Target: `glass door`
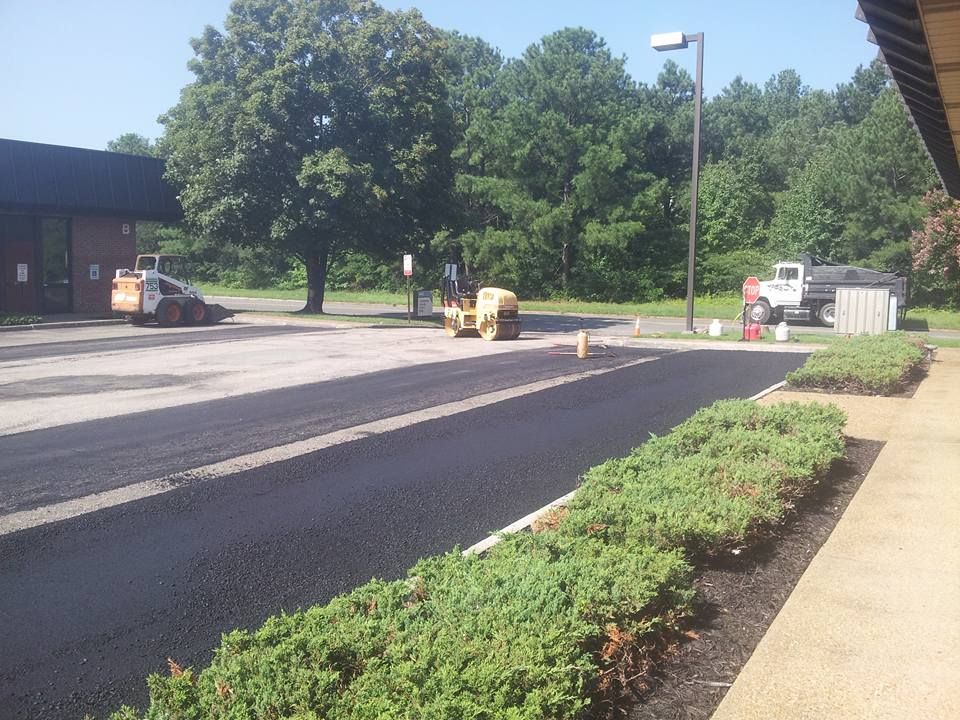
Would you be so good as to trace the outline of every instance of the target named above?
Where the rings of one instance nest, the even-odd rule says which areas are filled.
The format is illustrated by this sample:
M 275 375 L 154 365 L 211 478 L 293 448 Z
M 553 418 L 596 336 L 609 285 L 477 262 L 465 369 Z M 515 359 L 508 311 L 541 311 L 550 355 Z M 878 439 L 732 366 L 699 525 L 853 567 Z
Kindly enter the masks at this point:
M 40 223 L 40 230 L 43 266 L 42 271 L 43 293 L 42 298 L 43 312 L 47 314 L 72 312 L 72 296 L 70 278 L 69 221 L 63 218 L 41 218 Z

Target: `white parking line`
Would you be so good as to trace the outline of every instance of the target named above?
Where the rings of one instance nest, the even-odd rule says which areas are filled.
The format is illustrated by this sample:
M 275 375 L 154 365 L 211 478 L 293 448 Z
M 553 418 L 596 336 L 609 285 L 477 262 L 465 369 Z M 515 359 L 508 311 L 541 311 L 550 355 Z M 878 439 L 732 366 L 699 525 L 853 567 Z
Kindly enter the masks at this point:
M 658 355 L 527 384 L 366 423 L 279 446 L 245 454 L 163 477 L 77 498 L 31 510 L 16 512 L 0 517 L 0 536 L 89 513 L 165 493 L 185 485 L 196 484 L 299 457 L 337 445 L 401 429 L 431 420 L 448 417 L 585 379 L 658 360 Z

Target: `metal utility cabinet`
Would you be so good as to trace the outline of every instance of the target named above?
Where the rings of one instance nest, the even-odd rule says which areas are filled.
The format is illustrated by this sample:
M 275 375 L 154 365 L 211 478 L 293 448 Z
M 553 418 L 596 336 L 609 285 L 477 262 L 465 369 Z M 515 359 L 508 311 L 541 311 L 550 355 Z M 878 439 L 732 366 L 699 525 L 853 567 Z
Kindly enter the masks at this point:
M 891 302 L 891 292 L 887 289 L 859 288 L 838 288 L 836 290 L 836 314 L 835 333 L 844 335 L 879 334 L 886 332 L 891 326 L 890 317 L 891 305 L 893 309 L 893 328 L 896 328 L 896 305 Z

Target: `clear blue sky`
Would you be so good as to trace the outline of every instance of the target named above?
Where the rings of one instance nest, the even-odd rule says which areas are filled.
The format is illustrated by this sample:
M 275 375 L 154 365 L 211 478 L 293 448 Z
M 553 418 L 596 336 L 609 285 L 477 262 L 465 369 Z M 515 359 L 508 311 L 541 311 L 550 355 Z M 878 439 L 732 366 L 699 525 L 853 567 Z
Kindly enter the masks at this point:
M 193 79 L 185 66 L 192 54 L 188 41 L 210 23 L 221 28 L 230 0 L 0 0 L 0 137 L 94 148 L 128 131 L 154 138 L 162 132 L 156 118 L 177 102 L 180 89 Z M 636 80 L 651 82 L 668 56 L 693 72 L 694 49 L 659 54 L 648 47 L 650 34 L 675 30 L 706 33 L 704 82 L 707 95 L 715 94 L 738 74 L 760 84 L 776 71 L 794 67 L 809 86 L 829 89 L 849 78 L 857 65 L 871 62 L 877 49 L 865 41 L 867 26 L 854 19 L 855 0 L 807 0 L 801 4 L 768 0 L 382 0 L 391 9 L 417 6 L 433 25 L 482 37 L 509 57 L 517 56 L 544 35 L 566 26 L 586 26 L 601 35 L 615 54 L 627 56 L 627 69 Z

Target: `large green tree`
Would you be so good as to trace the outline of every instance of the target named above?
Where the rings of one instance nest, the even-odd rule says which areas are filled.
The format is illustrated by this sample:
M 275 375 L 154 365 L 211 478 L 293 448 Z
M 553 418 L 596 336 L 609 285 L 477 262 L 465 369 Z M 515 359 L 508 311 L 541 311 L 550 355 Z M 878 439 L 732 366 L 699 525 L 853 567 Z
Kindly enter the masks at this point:
M 863 260 L 887 245 L 907 241 L 924 216 L 920 198 L 935 183 L 935 175 L 916 132 L 910 125 L 900 99 L 891 88 L 881 94 L 860 123 L 831 134 L 789 190 L 807 195 L 810 209 L 825 208 L 839 223 L 839 233 L 832 244 L 831 254 L 838 260 L 851 261 Z M 786 201 L 781 207 L 790 207 Z
M 476 114 L 471 137 L 477 141 L 457 182 L 460 192 L 473 198 L 478 208 L 479 226 L 462 237 L 467 258 L 490 277 L 511 283 L 526 293 L 577 292 L 588 294 L 594 285 L 629 287 L 636 278 L 627 277 L 642 256 L 645 219 L 653 215 L 655 177 L 645 168 L 644 154 L 652 122 L 640 105 L 636 86 L 625 72 L 623 59 L 613 56 L 600 38 L 583 28 L 569 28 L 547 36 L 498 72 L 485 112 Z
M 452 176 L 450 157 L 453 141 L 452 113 L 446 97 L 444 40 L 417 12 L 390 12 L 366 0 L 235 0 L 221 32 L 209 26 L 192 44 L 196 56 L 189 66 L 197 79 L 182 91 L 180 102 L 161 119 L 166 129 L 164 141 L 169 177 L 178 187 L 188 221 L 200 234 L 249 247 L 268 247 L 294 257 L 305 264 L 308 286 L 307 311 L 321 312 L 327 271 L 339 252 L 359 250 L 382 257 L 427 241 L 449 213 L 447 198 Z
M 159 147 L 148 138 L 137 133 L 130 132 L 120 135 L 116 139 L 107 141 L 106 150 L 110 152 L 122 153 L 134 155 L 155 156 L 159 155 Z

